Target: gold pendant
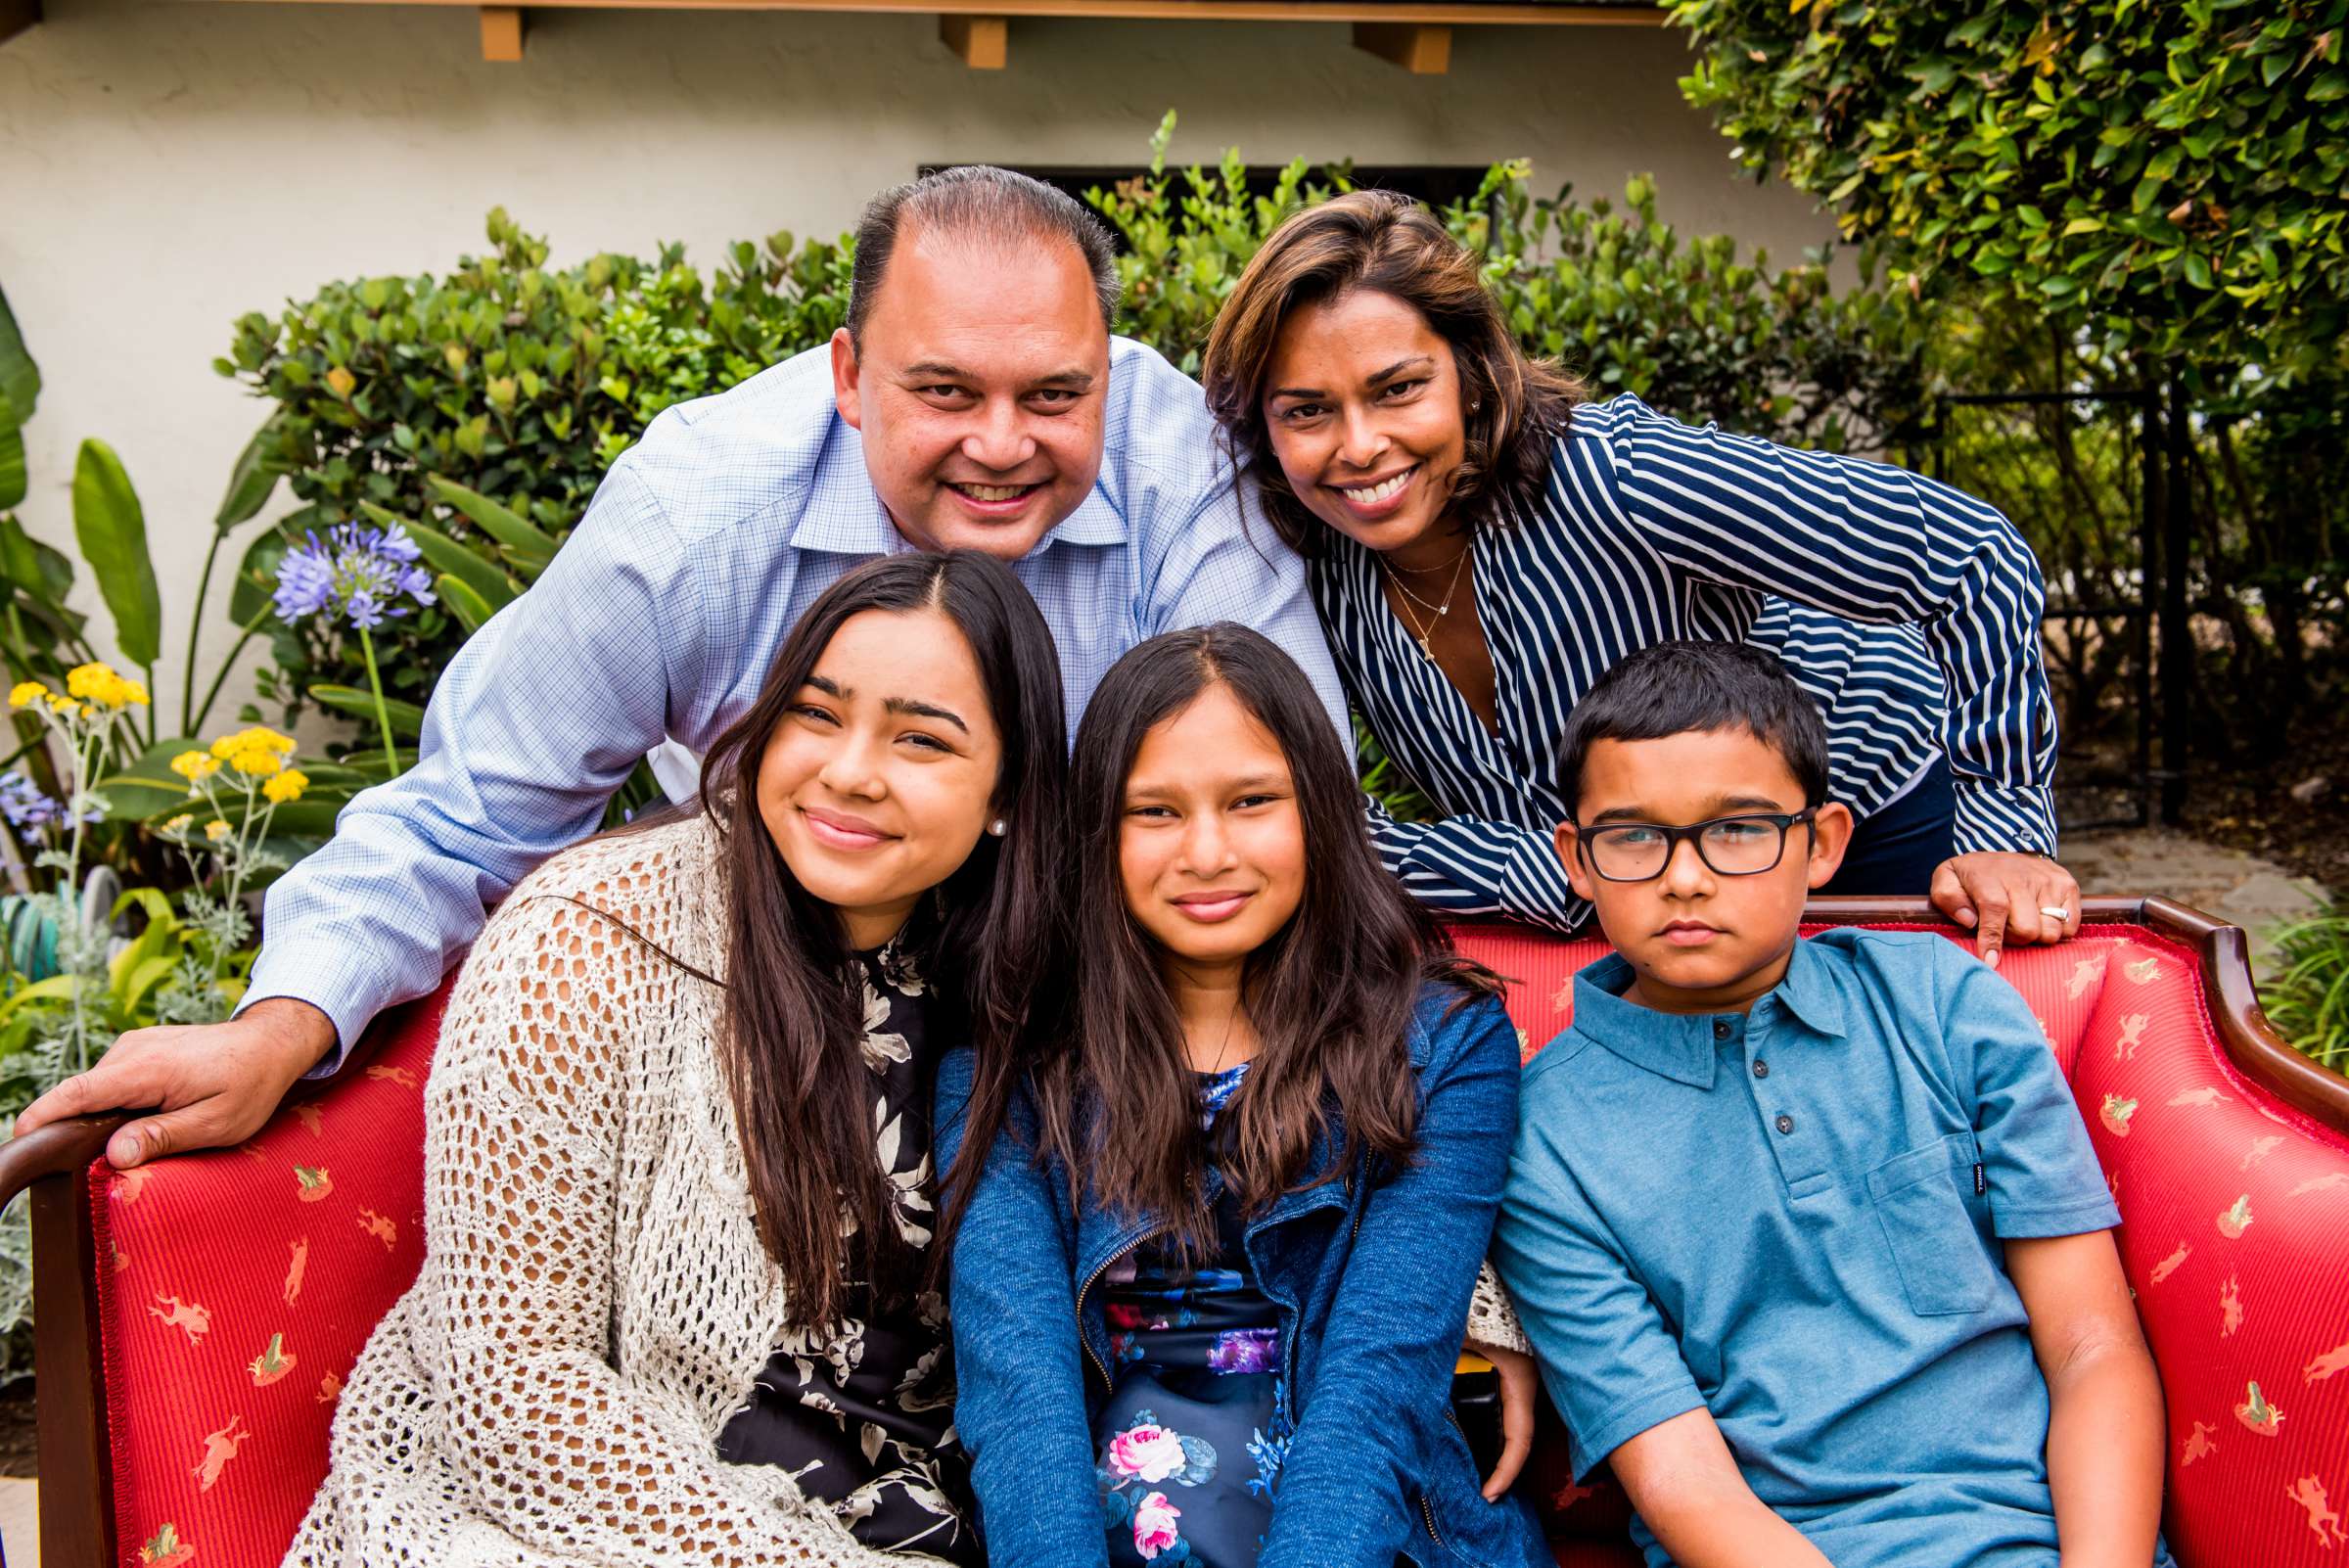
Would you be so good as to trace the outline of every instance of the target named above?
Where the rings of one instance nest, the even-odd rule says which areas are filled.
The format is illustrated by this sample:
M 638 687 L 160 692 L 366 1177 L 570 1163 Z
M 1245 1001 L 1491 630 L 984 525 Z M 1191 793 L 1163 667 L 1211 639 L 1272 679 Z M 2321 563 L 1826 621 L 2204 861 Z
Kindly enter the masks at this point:
M 1430 640 L 1427 636 L 1423 635 L 1417 639 L 1423 655 L 1429 662 L 1433 662 L 1432 648 Z

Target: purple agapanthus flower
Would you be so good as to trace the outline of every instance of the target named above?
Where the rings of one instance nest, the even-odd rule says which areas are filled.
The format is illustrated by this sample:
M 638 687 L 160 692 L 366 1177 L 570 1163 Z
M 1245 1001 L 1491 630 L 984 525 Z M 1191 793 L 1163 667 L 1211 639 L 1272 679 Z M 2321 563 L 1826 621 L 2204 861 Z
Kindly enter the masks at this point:
M 280 563 L 274 604 L 279 618 L 291 624 L 321 613 L 346 616 L 354 628 L 373 628 L 389 619 L 406 615 L 412 607 L 436 604 L 430 573 L 417 565 L 421 549 L 397 523 L 385 530 L 347 523 L 335 527 L 324 543 L 313 530 L 305 534 L 306 542 L 289 553 Z
M 12 768 L 0 775 L 0 813 L 10 825 L 20 830 L 29 830 L 45 828 L 63 820 L 66 814 L 62 805 L 44 794 L 21 768 Z

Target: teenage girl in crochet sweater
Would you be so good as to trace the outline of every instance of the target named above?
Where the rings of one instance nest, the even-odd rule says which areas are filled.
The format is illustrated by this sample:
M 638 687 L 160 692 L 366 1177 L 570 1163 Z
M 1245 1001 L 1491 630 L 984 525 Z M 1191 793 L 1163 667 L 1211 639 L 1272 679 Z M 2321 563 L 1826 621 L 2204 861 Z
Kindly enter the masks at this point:
M 428 1097 L 425 1263 L 415 1284 L 378 1328 L 342 1394 L 329 1472 L 287 1560 L 290 1565 L 862 1565 L 984 1561 L 967 1517 L 943 1307 L 929 1282 L 937 1205 L 929 1118 L 931 1071 L 947 1045 L 970 1039 L 984 1061 L 1007 1049 L 1049 921 L 1048 869 L 1065 769 L 1061 684 L 1050 637 L 1033 602 L 1001 564 L 962 554 L 890 557 L 848 575 L 808 610 L 751 711 L 712 749 L 700 814 L 596 839 L 555 857 L 515 890 L 474 948 L 448 1005 Z

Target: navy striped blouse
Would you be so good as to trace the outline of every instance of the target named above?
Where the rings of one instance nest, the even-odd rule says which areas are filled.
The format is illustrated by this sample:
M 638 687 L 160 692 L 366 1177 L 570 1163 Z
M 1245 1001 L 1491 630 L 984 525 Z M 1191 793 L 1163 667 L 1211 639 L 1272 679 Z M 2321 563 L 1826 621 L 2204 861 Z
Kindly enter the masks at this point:
M 1636 649 L 1679 637 L 1754 641 L 1776 650 L 1821 706 L 1830 733 L 1833 795 L 1864 817 L 1896 800 L 1945 751 L 1956 781 L 1958 849 L 2054 852 L 2055 725 L 2039 644 L 2042 576 L 2028 545 L 1998 511 L 1940 484 L 1877 462 L 1795 449 L 1671 421 L 1629 394 L 1576 408 L 1571 431 L 1556 443 L 1547 489 L 1529 514 L 1474 533 L 1473 589 L 1497 678 L 1497 740 L 1388 608 L 1375 556 L 1334 531 L 1308 576 L 1351 697 L 1390 754 L 1449 819 L 1408 825 L 1372 812 L 1380 856 L 1419 899 L 1450 914 L 1502 913 L 1561 928 L 1579 923 L 1588 909 L 1572 895 L 1551 841 L 1566 808 L 1554 770 L 1554 744 L 1574 704 L 1606 669 Z

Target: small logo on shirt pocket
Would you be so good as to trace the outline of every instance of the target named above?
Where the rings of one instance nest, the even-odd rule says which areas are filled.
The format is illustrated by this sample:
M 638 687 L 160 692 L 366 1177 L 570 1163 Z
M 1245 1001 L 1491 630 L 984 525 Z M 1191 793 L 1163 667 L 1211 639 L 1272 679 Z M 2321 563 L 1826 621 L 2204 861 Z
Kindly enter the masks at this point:
M 1866 1175 L 1866 1189 L 1912 1310 L 1920 1315 L 1966 1314 L 1988 1310 L 1996 1299 L 1998 1271 L 1981 1240 L 1965 1197 L 1969 1187 L 1978 1198 L 1987 1189 L 1973 1135 L 1959 1132 L 1930 1146 L 1895 1158 Z

